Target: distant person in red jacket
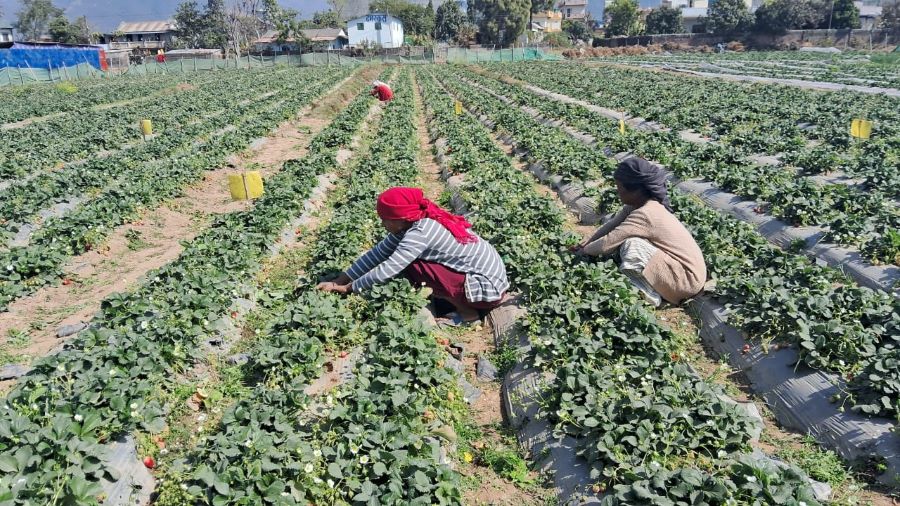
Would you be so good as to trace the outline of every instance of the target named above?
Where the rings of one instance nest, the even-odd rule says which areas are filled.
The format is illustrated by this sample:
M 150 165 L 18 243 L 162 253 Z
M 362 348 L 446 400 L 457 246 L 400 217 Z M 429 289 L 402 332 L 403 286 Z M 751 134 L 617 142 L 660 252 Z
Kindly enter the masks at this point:
M 377 80 L 372 83 L 373 87 L 371 95 L 378 98 L 382 102 L 387 102 L 393 99 L 393 93 L 390 87 L 385 83 Z
M 157 63 L 165 63 L 166 59 L 165 54 L 164 54 L 161 49 L 156 55 L 156 59 Z

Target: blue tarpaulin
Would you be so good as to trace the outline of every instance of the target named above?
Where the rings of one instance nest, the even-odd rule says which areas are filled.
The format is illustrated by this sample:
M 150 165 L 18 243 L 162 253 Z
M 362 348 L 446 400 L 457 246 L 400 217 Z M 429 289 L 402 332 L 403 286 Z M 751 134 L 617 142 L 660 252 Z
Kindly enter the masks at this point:
M 0 67 L 50 69 L 48 68 L 71 67 L 86 63 L 97 69 L 101 69 L 100 48 L 92 46 L 56 45 L 52 44 L 32 44 L 16 43 L 9 49 L 0 49 Z

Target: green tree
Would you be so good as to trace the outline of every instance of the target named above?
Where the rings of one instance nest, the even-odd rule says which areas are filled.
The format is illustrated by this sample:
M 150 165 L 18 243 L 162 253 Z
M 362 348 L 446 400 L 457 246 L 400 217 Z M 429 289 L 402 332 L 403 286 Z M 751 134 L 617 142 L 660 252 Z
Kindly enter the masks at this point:
M 567 35 L 570 40 L 581 40 L 589 43 L 593 38 L 593 32 L 586 22 L 566 19 L 562 23 L 562 30 Z
M 434 39 L 442 41 L 457 41 L 461 32 L 465 26 L 469 24 L 467 17 L 462 11 L 458 3 L 454 1 L 446 1 L 439 6 L 436 13 L 435 24 Z
M 651 10 L 646 19 L 646 34 L 666 34 L 683 33 L 685 30 L 682 21 L 682 14 L 681 9 L 667 6 L 661 6 L 661 7 Z
M 38 40 L 44 33 L 47 29 L 50 21 L 63 15 L 63 10 L 53 5 L 52 0 L 22 0 L 22 9 L 17 14 L 17 20 L 12 27 L 25 36 L 26 40 Z
M 332 10 L 325 11 L 319 11 L 315 12 L 311 20 L 305 20 L 301 22 L 301 28 L 305 29 L 310 28 L 338 28 L 342 26 L 342 23 L 336 12 Z
M 781 34 L 792 28 L 795 24 L 793 17 L 792 0 L 768 0 L 758 8 L 755 14 L 755 31 L 764 33 Z
M 191 48 L 200 48 L 203 41 L 205 27 L 203 14 L 195 1 L 185 1 L 178 6 L 173 17 L 176 25 L 176 36 L 178 41 L 177 45 L 182 47 Z
M 606 33 L 610 36 L 628 36 L 640 34 L 640 19 L 637 0 L 615 0 L 612 4 L 608 5 L 605 10 L 606 26 Z
M 763 33 L 780 34 L 792 29 L 812 29 L 820 27 L 824 17 L 822 0 L 768 0 L 759 7 L 755 14 L 755 22 L 754 27 L 755 31 Z
M 900 37 L 900 0 L 887 1 L 888 2 L 882 6 L 882 14 L 879 25 L 882 29 L 886 30 L 894 37 Z
M 86 18 L 82 16 L 71 22 L 64 16 L 58 16 L 48 23 L 48 33 L 52 40 L 63 43 L 74 44 L 87 44 L 91 42 L 92 36 L 91 31 Z
M 406 0 L 372 0 L 369 5 L 369 12 L 380 12 L 387 13 L 401 20 L 403 24 L 405 35 L 433 37 L 435 20 L 435 15 L 433 7 L 425 6 L 414 4 Z
M 203 17 L 203 46 L 208 48 L 227 49 L 229 41 L 227 19 L 224 0 L 208 0 L 207 7 Z
M 470 5 L 474 5 L 480 36 L 481 43 L 508 46 L 518 38 L 525 30 L 530 18 L 531 0 L 470 0 Z
M 556 2 L 555 0 L 531 0 L 531 7 L 530 12 L 533 13 L 545 12 L 549 10 L 553 9 Z
M 544 35 L 543 42 L 550 45 L 551 47 L 568 48 L 572 48 L 572 43 L 569 35 L 565 32 L 551 32 Z
M 833 7 L 833 11 L 830 16 L 829 28 L 838 29 L 858 28 L 861 26 L 859 16 L 859 10 L 852 0 L 834 0 Z
M 743 0 L 718 0 L 708 9 L 709 15 L 707 21 L 707 30 L 712 33 L 717 34 L 733 34 L 747 31 L 752 28 L 754 19 Z

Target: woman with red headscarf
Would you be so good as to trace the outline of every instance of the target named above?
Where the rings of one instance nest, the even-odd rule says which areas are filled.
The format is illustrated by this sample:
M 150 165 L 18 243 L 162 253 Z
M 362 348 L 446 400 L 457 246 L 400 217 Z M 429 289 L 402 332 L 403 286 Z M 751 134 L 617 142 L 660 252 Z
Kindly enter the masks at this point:
M 372 249 L 363 255 L 346 271 L 333 281 L 319 284 L 320 289 L 341 293 L 359 292 L 398 276 L 404 276 L 416 285 L 423 284 L 431 288 L 434 297 L 445 300 L 455 307 L 457 315 L 450 318 L 456 323 L 477 321 L 480 317 L 479 310 L 490 310 L 505 301 L 509 284 L 502 259 L 490 244 L 470 231 L 471 225 L 464 217 L 449 213 L 424 197 L 422 190 L 417 188 L 395 187 L 382 193 L 377 200 L 377 211 L 389 235 Z
M 372 97 L 376 97 L 382 102 L 390 102 L 393 98 L 393 92 L 389 85 L 385 83 L 378 80 L 374 80 L 372 84 L 373 88 L 370 93 Z

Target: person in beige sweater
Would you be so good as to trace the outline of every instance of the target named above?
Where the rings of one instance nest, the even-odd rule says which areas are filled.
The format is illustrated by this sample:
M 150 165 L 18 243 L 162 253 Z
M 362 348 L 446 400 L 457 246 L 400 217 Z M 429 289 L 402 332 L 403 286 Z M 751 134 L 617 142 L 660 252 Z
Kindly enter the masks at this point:
M 673 214 L 667 193 L 665 172 L 641 158 L 633 157 L 620 162 L 614 174 L 617 190 L 623 207 L 614 217 L 600 227 L 594 235 L 574 247 L 576 253 L 593 256 L 612 256 L 618 253 L 620 269 L 655 306 L 660 306 L 662 299 L 674 305 L 701 292 L 706 282 L 707 271 L 702 252 L 691 234 Z

